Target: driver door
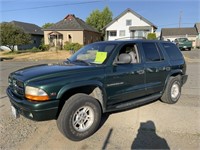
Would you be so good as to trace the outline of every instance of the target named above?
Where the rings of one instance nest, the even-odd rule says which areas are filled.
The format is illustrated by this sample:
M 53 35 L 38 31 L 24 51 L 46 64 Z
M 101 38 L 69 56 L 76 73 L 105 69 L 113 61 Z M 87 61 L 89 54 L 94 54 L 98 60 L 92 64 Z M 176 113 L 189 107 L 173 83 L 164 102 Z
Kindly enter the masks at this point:
M 107 105 L 111 105 L 119 103 L 133 99 L 138 98 L 144 95 L 145 93 L 145 76 L 144 65 L 140 62 L 140 58 L 138 50 L 136 45 L 134 44 L 128 44 L 124 46 L 123 46 L 119 52 L 118 56 L 123 53 L 129 54 L 133 51 L 136 55 L 136 62 L 124 63 L 119 63 L 118 65 L 117 60 L 114 64 L 109 70 L 107 70 L 106 84 L 107 100 Z

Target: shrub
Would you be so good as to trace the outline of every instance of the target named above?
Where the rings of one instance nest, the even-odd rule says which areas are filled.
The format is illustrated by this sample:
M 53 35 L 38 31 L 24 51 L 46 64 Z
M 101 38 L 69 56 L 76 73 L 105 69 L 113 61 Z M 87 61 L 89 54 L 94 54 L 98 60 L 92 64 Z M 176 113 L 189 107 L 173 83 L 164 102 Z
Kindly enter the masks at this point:
M 44 42 L 44 38 L 42 38 L 41 41 L 41 43 L 39 47 L 40 50 L 45 51 L 49 50 L 50 46 L 51 45 L 45 45 Z
M 39 50 L 37 49 L 39 48 L 34 47 L 30 50 L 35 51 Z
M 41 44 L 39 47 L 40 50 L 45 51 L 49 50 L 50 46 L 49 45 Z
M 81 48 L 82 48 L 82 45 L 78 43 L 75 43 L 65 42 L 64 49 L 67 50 L 76 52 L 77 51 Z

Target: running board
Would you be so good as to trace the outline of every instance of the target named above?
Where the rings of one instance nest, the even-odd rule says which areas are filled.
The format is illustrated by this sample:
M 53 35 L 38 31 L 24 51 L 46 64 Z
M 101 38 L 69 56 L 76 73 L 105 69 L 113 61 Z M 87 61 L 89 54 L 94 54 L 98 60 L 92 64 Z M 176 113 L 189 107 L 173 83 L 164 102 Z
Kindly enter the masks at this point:
M 118 110 L 125 109 L 133 107 L 135 107 L 146 104 L 152 101 L 156 100 L 162 96 L 162 94 L 160 93 L 152 95 L 145 97 L 141 98 L 132 100 L 127 101 L 129 102 L 124 102 L 116 105 L 106 111 L 107 112 L 115 111 Z

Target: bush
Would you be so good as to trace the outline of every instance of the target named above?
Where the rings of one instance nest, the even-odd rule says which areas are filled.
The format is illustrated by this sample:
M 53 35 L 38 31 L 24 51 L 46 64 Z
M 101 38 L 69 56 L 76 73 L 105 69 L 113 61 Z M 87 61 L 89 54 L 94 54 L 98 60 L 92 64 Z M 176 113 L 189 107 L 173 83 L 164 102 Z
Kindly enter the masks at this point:
M 41 43 L 39 47 L 40 50 L 45 51 L 49 50 L 50 46 L 51 45 L 45 45 L 44 42 L 44 38 L 42 38 L 41 41 Z
M 149 40 L 153 40 L 157 39 L 156 36 L 156 34 L 154 33 L 148 33 L 147 38 Z
M 49 50 L 50 46 L 48 45 L 41 44 L 39 47 L 40 50 L 45 51 Z
M 78 43 L 75 43 L 65 42 L 64 49 L 67 50 L 71 51 L 71 50 L 75 52 L 79 50 L 81 47 L 82 49 L 82 45 Z

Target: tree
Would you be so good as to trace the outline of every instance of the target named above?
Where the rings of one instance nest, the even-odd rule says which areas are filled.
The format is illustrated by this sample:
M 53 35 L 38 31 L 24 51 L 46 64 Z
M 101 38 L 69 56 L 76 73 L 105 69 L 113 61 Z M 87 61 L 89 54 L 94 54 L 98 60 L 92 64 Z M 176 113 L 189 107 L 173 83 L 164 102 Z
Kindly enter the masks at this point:
M 109 9 L 108 7 L 105 7 L 103 11 L 101 13 L 101 22 L 102 22 L 101 26 L 102 28 L 101 29 L 106 26 L 106 25 L 112 21 L 112 13 Z
M 44 29 L 45 29 L 55 24 L 53 23 L 46 23 L 41 27 Z
M 14 50 L 14 46 L 17 45 L 22 45 L 31 43 L 31 35 L 24 32 L 24 30 L 18 27 L 11 23 L 1 23 L 0 25 L 1 31 L 0 29 L 1 41 L 1 45 L 5 45 L 9 47 L 13 52 Z
M 104 27 L 109 23 L 112 21 L 112 13 L 108 7 L 105 7 L 102 12 L 97 9 L 93 11 L 92 12 L 88 18 L 86 18 L 86 23 L 90 25 L 96 29 L 103 34 L 101 35 L 104 36 L 104 31 L 102 30 L 103 28 Z

